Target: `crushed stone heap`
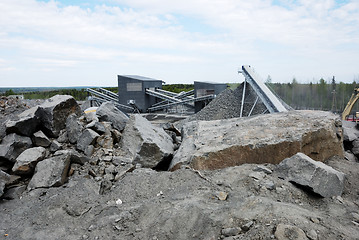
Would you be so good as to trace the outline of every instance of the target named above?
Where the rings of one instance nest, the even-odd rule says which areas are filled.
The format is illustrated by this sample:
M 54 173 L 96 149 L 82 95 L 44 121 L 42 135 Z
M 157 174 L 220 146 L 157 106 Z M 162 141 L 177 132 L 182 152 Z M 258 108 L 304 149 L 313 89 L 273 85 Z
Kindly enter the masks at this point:
M 240 113 L 243 90 L 243 83 L 235 89 L 227 89 L 221 93 L 204 108 L 202 110 L 186 119 L 186 122 L 198 120 L 203 120 L 207 121 L 214 120 L 234 118 L 240 117 Z M 257 97 L 256 93 L 254 91 L 248 83 L 246 86 L 246 91 L 245 102 L 242 116 L 248 116 Z M 259 98 L 251 114 L 252 115 L 256 115 L 265 112 L 266 107 Z

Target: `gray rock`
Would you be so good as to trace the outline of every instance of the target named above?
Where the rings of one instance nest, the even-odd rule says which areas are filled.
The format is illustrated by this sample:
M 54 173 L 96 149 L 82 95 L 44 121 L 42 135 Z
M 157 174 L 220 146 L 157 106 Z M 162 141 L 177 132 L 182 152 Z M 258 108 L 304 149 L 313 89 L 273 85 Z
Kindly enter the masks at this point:
M 287 180 L 303 186 L 309 187 L 312 191 L 324 197 L 328 197 L 341 195 L 343 190 L 345 177 L 344 173 L 340 172 L 325 164 L 321 162 L 315 161 L 309 157 L 302 153 L 298 153 L 293 156 L 282 161 L 277 167 L 276 171 L 278 174 L 278 176 Z
M 346 151 L 345 154 L 345 159 L 351 162 L 357 162 L 357 158 L 352 152 L 348 151 Z
M 55 152 L 61 149 L 62 149 L 62 143 L 61 145 L 58 141 L 54 140 L 53 140 L 50 146 L 50 150 L 51 152 Z
M 8 180 L 9 181 L 10 179 L 10 175 L 6 173 L 1 170 L 0 171 L 0 197 L 5 193 L 3 192 L 6 184 Z
M 46 157 L 46 149 L 43 147 L 35 147 L 24 150 L 19 156 L 18 156 L 12 170 L 15 174 L 22 175 L 31 174 L 34 170 L 37 163 L 42 160 Z
M 78 149 L 84 152 L 89 145 L 93 144 L 96 140 L 97 137 L 99 137 L 99 134 L 94 131 L 90 129 L 85 129 L 81 135 L 77 142 L 77 149 Z
M 78 120 L 77 115 L 73 113 L 74 114 L 69 115 L 66 121 L 66 128 L 68 139 L 70 143 L 75 144 L 82 133 L 83 127 L 79 121 Z
M 49 137 L 58 137 L 60 130 L 64 129 L 66 124 L 66 120 L 69 115 L 73 113 L 80 114 L 80 108 L 77 103 L 75 99 L 71 96 L 67 95 L 56 95 L 40 105 L 38 109 L 35 114 L 41 121 L 43 129 Z
M 106 134 L 99 136 L 96 141 L 99 146 L 103 148 L 112 149 L 113 147 L 114 140 L 111 135 L 112 134 Z
M 125 127 L 128 120 L 128 116 L 121 111 L 117 108 L 116 108 L 114 104 L 110 102 L 105 102 L 97 109 L 96 113 L 99 117 L 100 121 L 108 121 L 112 123 L 114 128 L 120 131 L 122 131 Z
M 320 111 L 290 111 L 288 112 L 260 115 L 248 118 L 238 118 L 210 121 L 195 121 L 185 124 L 182 129 L 182 144 L 173 158 L 170 168 L 172 170 L 178 169 L 183 165 L 188 165 L 192 168 L 197 169 L 216 169 L 239 165 L 246 163 L 254 163 L 258 164 L 269 163 L 277 164 L 285 158 L 290 157 L 298 152 L 302 152 L 318 161 L 323 161 L 333 156 L 344 156 L 342 137 L 337 135 L 337 131 L 341 131 L 340 125 L 340 121 L 337 115 L 328 112 Z
M 307 237 L 311 240 L 317 240 L 318 239 L 318 235 L 314 229 L 313 229 L 309 231 L 308 231 L 306 235 L 307 235 Z
M 287 239 L 296 240 L 308 240 L 303 230 L 295 226 L 282 224 L 278 224 L 276 228 L 275 235 L 275 237 L 279 240 L 289 240 Z
M 4 199 L 12 200 L 15 199 L 19 199 L 24 191 L 26 190 L 26 185 L 22 185 L 22 186 L 13 187 L 7 190 L 5 194 L 3 196 Z
M 63 185 L 67 179 L 67 174 L 69 169 L 70 163 L 70 155 L 62 154 L 64 155 L 55 156 L 44 160 L 38 163 L 35 169 L 35 173 L 29 183 L 28 188 L 29 189 L 56 187 Z
M 38 128 L 40 121 L 36 115 L 35 114 L 36 110 L 37 111 L 38 107 L 37 106 L 27 110 L 20 114 L 19 115 L 19 120 L 9 121 L 8 120 L 5 124 L 6 128 L 6 132 L 7 134 L 14 133 L 21 135 L 28 136 L 30 137 L 34 132 L 38 130 Z
M 12 162 L 15 162 L 16 158 L 26 149 L 31 147 L 32 146 L 32 142 L 30 138 L 28 137 L 21 136 L 14 133 L 7 135 L 3 140 L 1 145 L 0 146 L 0 158 L 3 158 L 8 160 Z
M 51 140 L 40 130 L 35 133 L 34 132 L 33 138 L 33 142 L 35 146 L 47 147 L 51 145 Z
M 254 224 L 254 222 L 252 221 L 250 221 L 241 226 L 241 229 L 244 231 L 249 231 L 249 230 Z
M 357 156 L 358 158 L 359 154 L 359 139 L 355 139 L 352 143 L 353 146 L 351 150 L 353 154 Z
M 60 150 L 55 152 L 54 155 L 54 156 L 65 155 L 69 155 L 70 157 L 71 163 L 76 163 L 81 165 L 85 164 L 85 163 L 90 161 L 90 158 L 84 155 L 73 149 L 68 149 L 70 150 Z
M 88 145 L 85 150 L 84 153 L 87 157 L 91 157 L 94 152 L 94 146 L 92 145 Z
M 67 143 L 68 141 L 67 131 L 64 129 L 60 131 L 59 136 L 57 139 L 58 142 L 61 143 Z
M 241 228 L 233 227 L 235 228 L 225 228 L 221 230 L 221 234 L 226 237 L 238 235 L 240 232 L 241 234 Z
M 97 133 L 102 134 L 106 132 L 106 129 L 103 123 L 96 121 L 94 121 L 92 122 L 85 127 L 90 128 L 97 132 Z
M 357 128 L 357 124 L 355 122 L 343 121 L 342 120 L 343 136 L 344 141 L 352 142 L 353 141 L 359 137 L 359 130 Z
M 174 148 L 171 137 L 161 128 L 153 126 L 148 120 L 139 115 L 132 115 L 123 132 L 121 143 L 122 148 L 131 156 L 135 164 L 140 164 L 144 167 L 154 168 L 154 167 L 163 160 L 170 157 L 173 153 L 173 148 Z

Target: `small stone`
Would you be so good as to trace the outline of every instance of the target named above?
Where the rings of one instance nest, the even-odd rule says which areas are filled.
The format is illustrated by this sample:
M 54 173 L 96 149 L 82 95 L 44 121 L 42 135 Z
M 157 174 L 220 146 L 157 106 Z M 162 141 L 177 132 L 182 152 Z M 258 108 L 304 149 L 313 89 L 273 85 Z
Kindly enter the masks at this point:
M 249 174 L 249 176 L 257 180 L 261 180 L 266 177 L 264 176 L 267 175 L 263 172 L 253 172 Z
M 50 150 L 51 152 L 55 152 L 63 148 L 62 147 L 62 146 L 58 141 L 54 140 L 53 141 L 50 146 Z
M 309 219 L 314 223 L 319 224 L 320 222 L 318 218 L 312 217 Z
M 318 236 L 315 230 L 313 229 L 307 232 L 307 237 L 311 240 L 317 240 L 318 238 Z
M 252 221 L 250 221 L 248 222 L 241 227 L 242 230 L 246 232 L 247 231 L 253 226 L 254 222 Z
M 225 236 L 226 237 L 238 235 L 241 231 L 241 228 L 237 228 L 238 227 L 234 228 L 226 228 L 221 230 L 221 234 Z
M 116 204 L 119 205 L 121 205 L 123 203 L 121 199 L 117 199 L 119 200 L 116 200 Z
M 269 190 L 274 190 L 276 187 L 275 183 L 272 181 L 266 181 L 264 184 L 265 187 Z
M 308 239 L 306 235 L 303 230 L 295 226 L 282 224 L 278 224 L 275 232 L 275 236 L 277 239 L 278 240 L 289 240 L 287 239 L 296 240 L 306 240 Z
M 34 145 L 41 147 L 46 147 L 50 146 L 51 142 L 47 136 L 41 131 L 41 130 L 33 134 L 33 139 Z
M 359 222 L 359 214 L 355 212 L 352 212 L 351 215 L 352 216 L 354 221 Z
M 97 227 L 94 225 L 90 225 L 88 229 L 88 231 L 91 231 L 95 229 Z
M 222 201 L 225 201 L 227 199 L 228 195 L 228 193 L 222 191 L 217 194 L 217 198 Z

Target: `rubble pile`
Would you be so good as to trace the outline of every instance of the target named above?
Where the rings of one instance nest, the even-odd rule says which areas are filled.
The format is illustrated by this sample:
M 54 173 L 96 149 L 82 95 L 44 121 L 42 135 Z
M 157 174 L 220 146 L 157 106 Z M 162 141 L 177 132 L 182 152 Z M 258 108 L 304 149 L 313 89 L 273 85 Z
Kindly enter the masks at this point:
M 171 123 L 155 126 L 140 115 L 127 116 L 110 103 L 104 103 L 96 111 L 82 112 L 77 102 L 70 96 L 59 95 L 54 97 L 39 105 L 29 109 L 5 122 L 5 134 L 0 144 L 0 238 L 13 239 L 229 239 L 355 239 L 359 234 L 359 190 L 356 185 L 359 174 L 356 146 L 359 136 L 344 122 L 342 134 L 341 120 L 331 113 L 315 111 L 294 111 L 240 119 L 221 113 L 224 119 L 207 121 L 194 120 L 183 125 L 182 132 Z M 217 102 L 224 101 L 224 97 L 217 96 Z M 230 96 L 233 92 L 227 90 L 224 95 Z

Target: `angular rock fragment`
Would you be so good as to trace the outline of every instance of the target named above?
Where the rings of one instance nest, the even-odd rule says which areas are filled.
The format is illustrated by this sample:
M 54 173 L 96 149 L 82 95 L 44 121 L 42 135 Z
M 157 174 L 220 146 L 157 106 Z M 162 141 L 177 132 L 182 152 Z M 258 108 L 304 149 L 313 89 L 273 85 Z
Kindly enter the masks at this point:
M 62 149 L 62 145 L 58 142 L 59 141 L 53 140 L 50 146 L 50 150 L 51 152 L 55 152 L 61 149 Z
M 24 150 L 19 156 L 18 156 L 12 170 L 15 174 L 23 175 L 30 174 L 33 172 L 37 163 L 42 160 L 46 157 L 46 149 L 43 147 L 35 147 Z
M 337 116 L 331 113 L 322 111 L 288 111 L 290 112 L 259 115 L 249 118 L 239 118 L 210 121 L 196 121 L 185 124 L 182 129 L 182 143 L 174 157 L 170 166 L 172 170 L 178 169 L 182 165 L 188 165 L 195 169 L 216 169 L 239 165 L 246 163 L 271 163 L 276 164 L 288 157 L 292 156 L 298 152 L 302 152 L 318 161 L 323 161 L 334 155 L 343 156 L 344 154 L 341 136 L 336 134 L 340 131 L 341 120 Z
M 97 137 L 99 137 L 99 134 L 94 131 L 90 129 L 85 129 L 87 130 L 84 130 L 79 139 L 77 142 L 77 149 L 78 149 L 84 152 L 88 146 L 92 144 L 96 141 Z
M 70 157 L 71 163 L 76 163 L 82 165 L 87 162 L 90 161 L 90 158 L 87 157 L 73 149 L 68 149 L 70 150 L 60 150 L 55 152 L 54 155 L 54 156 L 65 155 L 69 155 Z
M 112 123 L 114 128 L 120 131 L 124 129 L 126 124 L 128 120 L 128 116 L 121 111 L 117 108 L 116 108 L 114 104 L 110 102 L 105 102 L 97 109 L 96 113 L 99 117 L 100 121 L 108 121 Z
M 343 136 L 344 141 L 352 142 L 353 141 L 359 137 L 359 130 L 357 128 L 357 124 L 355 122 L 343 121 L 342 120 Z
M 47 147 L 50 146 L 51 142 L 51 141 L 41 130 L 33 134 L 33 141 L 35 146 Z
M 38 106 L 37 106 L 27 110 L 20 114 L 19 115 L 19 120 L 9 121 L 6 122 L 6 130 L 7 134 L 14 133 L 25 136 L 29 136 L 30 137 L 34 132 L 38 130 L 38 126 L 40 122 L 38 118 L 35 114 L 38 108 Z
M 354 155 L 358 157 L 359 157 L 359 139 L 355 139 L 352 143 L 352 147 L 353 146 L 351 150 Z
M 82 133 L 83 127 L 79 121 L 78 120 L 77 115 L 73 113 L 74 114 L 69 115 L 66 121 L 66 128 L 68 139 L 70 143 L 75 144 Z
M 67 176 L 70 164 L 70 155 L 64 154 L 63 155 L 55 156 L 44 160 L 40 162 L 36 165 L 35 172 L 32 178 L 29 183 L 28 188 L 29 189 L 55 187 L 63 185 L 67 179 Z
M 340 172 L 325 164 L 321 162 L 315 161 L 302 153 L 297 153 L 297 154 L 289 158 L 283 160 L 277 167 L 276 171 L 278 174 L 278 176 L 291 182 L 307 187 L 316 193 L 324 197 L 341 196 L 344 186 L 344 180 L 345 176 L 344 173 Z
M 137 164 L 138 163 L 145 167 L 153 168 L 154 167 L 163 160 L 172 156 L 173 152 L 173 145 L 171 137 L 161 128 L 156 127 L 151 124 L 148 120 L 139 115 L 132 115 L 129 121 L 126 125 L 121 141 L 121 145 L 124 150 L 132 157 L 133 163 Z
M 15 163 L 15 159 L 26 149 L 32 146 L 32 142 L 30 138 L 28 137 L 21 136 L 14 133 L 7 135 L 3 140 L 1 145 L 0 146 L 0 158 L 3 158 L 8 160 Z
M 86 128 L 90 128 L 97 132 L 97 133 L 102 134 L 106 132 L 106 129 L 103 123 L 97 121 L 93 121 L 87 125 Z
M 67 131 L 64 129 L 60 131 L 59 136 L 57 139 L 58 142 L 61 143 L 66 143 L 68 142 Z
M 10 175 L 6 173 L 1 170 L 0 171 L 0 198 L 4 193 L 4 189 L 7 182 L 10 178 Z
M 71 96 L 67 95 L 57 95 L 45 101 L 45 103 L 41 104 L 35 114 L 41 121 L 43 129 L 49 136 L 53 137 L 57 137 L 62 129 L 64 129 L 66 124 L 66 120 L 69 115 L 73 113 L 80 114 L 80 108 L 77 103 L 75 99 Z

